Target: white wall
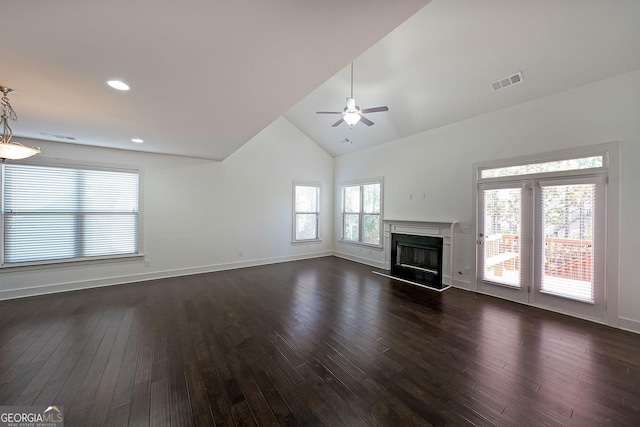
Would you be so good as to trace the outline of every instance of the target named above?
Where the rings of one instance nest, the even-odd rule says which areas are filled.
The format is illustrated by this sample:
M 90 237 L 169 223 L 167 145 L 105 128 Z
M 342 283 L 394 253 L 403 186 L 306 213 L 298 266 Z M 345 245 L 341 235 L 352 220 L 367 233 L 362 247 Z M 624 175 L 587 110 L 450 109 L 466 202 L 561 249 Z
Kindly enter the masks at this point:
M 69 264 L 44 268 L 0 270 L 0 299 L 73 289 L 209 271 L 240 266 L 274 262 L 331 254 L 333 225 L 332 220 L 333 158 L 282 117 L 268 127 L 223 162 L 212 161 L 40 141 L 19 140 L 30 145 L 41 145 L 44 156 L 70 160 L 99 162 L 143 167 L 144 243 L 145 259 L 102 263 Z M 321 182 L 321 242 L 308 245 L 292 245 L 292 180 L 305 180 Z
M 640 264 L 636 260 L 640 252 L 640 167 L 640 70 L 393 142 L 333 159 L 282 117 L 223 162 L 219 162 L 57 143 L 26 141 L 29 145 L 41 144 L 45 156 L 82 161 L 93 161 L 142 166 L 144 170 L 144 248 L 149 267 L 141 260 L 0 271 L 0 299 L 86 287 L 112 284 L 330 254 L 333 249 L 336 254 L 375 265 L 384 265 L 384 252 L 342 244 L 338 240 L 340 233 L 340 182 L 383 176 L 385 186 L 384 215 L 386 219 L 428 221 L 460 221 L 469 225 L 474 217 L 472 163 L 616 141 L 621 143 L 622 154 L 620 202 L 619 317 L 619 326 L 640 332 Z M 291 245 L 292 180 L 321 181 L 321 243 L 309 245 Z M 474 254 L 473 235 L 457 235 L 456 267 L 471 266 Z M 456 285 L 469 288 L 469 276 L 457 276 Z
M 619 326 L 640 332 L 640 264 L 636 261 L 640 252 L 640 166 L 640 70 L 510 108 L 470 119 L 372 148 L 341 156 L 335 159 L 335 250 L 339 255 L 376 265 L 384 263 L 384 253 L 375 251 L 371 253 L 339 242 L 340 232 L 340 182 L 384 175 L 384 219 L 430 221 L 459 221 L 471 225 L 473 218 L 473 163 L 619 141 L 622 151 L 620 207 L 620 234 L 619 303 Z M 473 235 L 458 236 L 455 264 L 459 266 L 471 266 L 475 251 Z M 471 288 L 470 277 L 457 276 L 457 286 Z M 424 192 L 426 199 L 420 197 Z

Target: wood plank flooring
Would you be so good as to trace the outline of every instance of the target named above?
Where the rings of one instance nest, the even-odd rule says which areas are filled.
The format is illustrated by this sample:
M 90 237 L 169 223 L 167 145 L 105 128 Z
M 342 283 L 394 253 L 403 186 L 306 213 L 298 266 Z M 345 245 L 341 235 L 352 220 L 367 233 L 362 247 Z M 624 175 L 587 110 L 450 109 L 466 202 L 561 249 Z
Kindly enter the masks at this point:
M 456 289 L 436 293 L 372 274 L 370 267 L 333 257 L 316 259 L 0 302 L 0 405 L 57 405 L 65 407 L 65 426 L 295 426 L 421 425 L 534 426 L 640 426 L 640 335 Z

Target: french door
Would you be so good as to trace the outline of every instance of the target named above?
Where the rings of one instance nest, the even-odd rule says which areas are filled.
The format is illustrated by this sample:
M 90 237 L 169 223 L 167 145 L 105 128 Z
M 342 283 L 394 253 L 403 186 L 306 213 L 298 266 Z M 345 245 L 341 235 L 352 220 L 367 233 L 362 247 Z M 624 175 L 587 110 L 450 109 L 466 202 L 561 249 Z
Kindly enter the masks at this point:
M 574 177 L 565 176 L 515 180 L 478 184 L 477 262 L 478 290 L 485 293 L 582 317 L 604 320 L 605 310 L 605 240 L 606 174 Z
M 478 194 L 478 206 L 477 269 L 479 278 L 478 291 L 523 303 L 528 303 L 532 276 L 524 273 L 530 270 L 530 222 L 529 180 L 514 180 L 512 181 L 479 185 Z

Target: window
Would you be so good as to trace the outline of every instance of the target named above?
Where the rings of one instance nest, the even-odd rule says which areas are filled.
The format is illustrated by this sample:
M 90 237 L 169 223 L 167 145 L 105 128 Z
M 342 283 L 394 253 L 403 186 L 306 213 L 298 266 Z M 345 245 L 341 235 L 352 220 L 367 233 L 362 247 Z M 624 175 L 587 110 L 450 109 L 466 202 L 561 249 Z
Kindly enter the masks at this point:
M 581 170 L 596 168 L 602 168 L 604 164 L 604 155 L 593 156 L 577 158 L 573 158 L 562 160 L 557 160 L 540 163 L 520 164 L 512 166 L 480 169 L 480 179 L 493 178 L 534 174 Z
M 356 185 L 345 185 L 342 187 L 343 207 L 342 213 L 343 229 L 342 240 L 348 242 L 360 243 L 370 245 L 381 246 L 381 196 L 382 180 L 372 182 L 368 182 Z
M 591 177 L 582 179 L 539 181 L 540 204 L 538 209 L 541 238 L 544 242 L 543 261 L 539 267 L 540 282 L 540 292 L 595 304 L 595 286 L 594 273 L 597 269 L 598 258 L 602 258 L 602 242 L 598 234 L 604 231 L 597 228 L 600 223 L 598 204 L 601 199 L 597 191 L 604 191 L 603 179 Z
M 107 257 L 139 254 L 139 172 L 135 170 L 114 170 L 17 164 L 2 164 L 2 204 L 1 217 L 3 238 L 1 242 L 2 266 L 44 263 L 102 257 Z
M 312 184 L 294 183 L 294 242 L 308 241 L 315 240 L 319 240 L 319 196 L 320 188 L 318 184 Z

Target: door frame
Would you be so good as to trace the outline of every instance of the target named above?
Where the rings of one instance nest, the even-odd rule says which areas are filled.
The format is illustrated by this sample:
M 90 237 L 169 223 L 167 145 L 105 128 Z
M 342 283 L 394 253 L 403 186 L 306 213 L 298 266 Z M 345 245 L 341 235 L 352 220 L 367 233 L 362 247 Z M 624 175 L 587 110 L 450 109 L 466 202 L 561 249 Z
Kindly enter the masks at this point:
M 533 252 L 534 260 L 533 280 L 530 303 L 534 306 L 559 311 L 565 311 L 578 316 L 603 322 L 606 310 L 606 282 L 605 277 L 606 253 L 606 224 L 607 176 L 605 171 L 600 173 L 584 175 L 577 179 L 553 178 L 537 180 L 533 186 L 533 206 L 537 209 L 541 207 L 542 184 L 557 183 L 557 185 L 587 184 L 586 183 L 599 185 L 599 189 L 596 193 L 596 206 L 594 229 L 596 233 L 593 239 L 596 248 L 605 252 L 602 256 L 596 251 L 597 256 L 594 260 L 594 281 L 602 283 L 604 288 L 596 286 L 595 304 L 580 302 L 576 300 L 544 293 L 540 288 L 542 279 L 543 255 L 540 251 Z M 533 247 L 543 247 L 543 230 L 541 229 L 542 217 L 534 217 L 533 228 Z
M 588 169 L 583 172 L 578 171 L 560 172 L 555 176 L 574 176 L 598 172 L 606 172 L 607 178 L 606 216 L 604 227 L 606 236 L 605 243 L 606 256 L 604 277 L 605 283 L 605 302 L 604 319 L 599 319 L 541 305 L 540 308 L 565 314 L 575 317 L 582 318 L 615 327 L 620 327 L 618 295 L 619 291 L 619 270 L 618 265 L 619 257 L 620 221 L 620 174 L 621 152 L 620 143 L 614 142 L 603 144 L 595 145 L 498 160 L 474 163 L 472 167 L 473 179 L 472 197 L 473 217 L 471 224 L 473 251 L 471 258 L 471 290 L 475 292 L 495 296 L 506 299 L 510 298 L 487 292 L 479 286 L 480 275 L 478 271 L 477 260 L 478 210 L 478 184 L 486 182 L 498 182 L 509 178 L 499 179 L 480 179 L 480 173 L 483 169 L 504 167 L 602 155 L 605 163 L 602 168 Z M 544 178 L 544 175 L 531 174 L 518 177 L 508 177 L 512 180 L 535 178 Z
M 530 244 L 531 238 L 530 229 L 527 225 L 531 222 L 530 190 L 529 179 L 519 179 L 513 176 L 513 179 L 496 182 L 480 183 L 477 186 L 478 199 L 476 209 L 477 220 L 475 237 L 476 241 L 477 288 L 478 292 L 496 296 L 516 302 L 528 304 L 530 300 L 529 295 L 532 284 L 532 278 L 523 273 L 531 269 L 531 261 Z M 478 215 L 482 208 L 484 212 L 482 203 L 483 199 L 480 195 L 484 190 L 493 190 L 496 189 L 521 189 L 520 242 L 520 287 L 516 287 L 505 284 L 483 280 L 483 264 L 482 260 L 486 244 L 486 231 L 481 223 L 485 217 Z M 479 236 L 482 230 L 484 236 Z

